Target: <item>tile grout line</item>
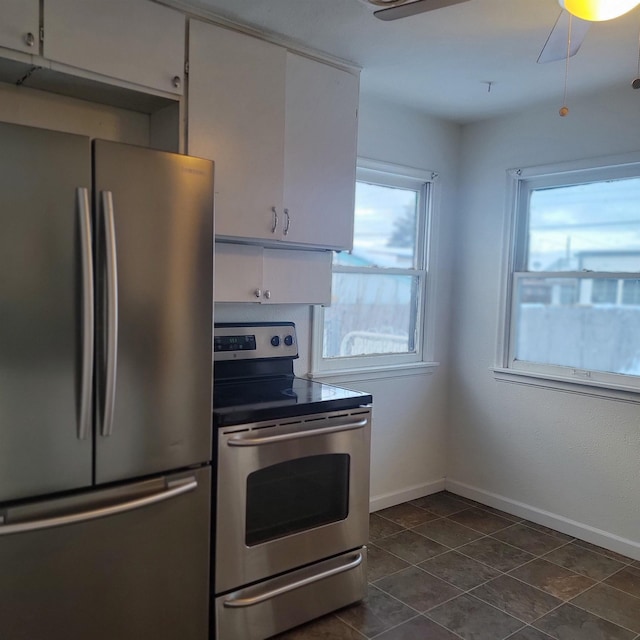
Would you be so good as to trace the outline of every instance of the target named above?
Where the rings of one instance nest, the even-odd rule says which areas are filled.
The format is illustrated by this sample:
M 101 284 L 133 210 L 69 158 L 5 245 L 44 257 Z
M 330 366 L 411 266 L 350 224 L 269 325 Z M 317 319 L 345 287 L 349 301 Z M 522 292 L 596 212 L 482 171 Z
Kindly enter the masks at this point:
M 601 551 L 583 546 L 582 544 L 594 546 L 598 547 L 585 540 L 580 539 L 550 528 L 543 525 L 537 525 L 544 527 L 549 530 L 562 535 L 571 538 L 567 543 L 574 542 L 583 549 L 585 550 L 615 561 L 619 562 L 625 566 L 633 566 L 636 561 L 632 558 L 607 549 L 603 547 Z M 450 518 L 450 516 L 472 508 L 476 508 L 494 516 L 507 520 L 510 519 L 488 509 L 494 509 L 494 508 L 483 505 L 474 501 L 473 503 L 466 503 L 467 507 L 458 511 L 445 515 L 440 515 L 439 518 Z M 528 525 L 527 523 L 538 524 L 525 518 L 520 518 L 520 516 L 516 516 L 505 511 L 504 513 L 511 517 L 520 519 L 516 521 L 509 521 L 512 523 L 507 527 L 495 531 L 491 533 L 496 533 L 514 525 L 520 524 L 540 533 L 547 535 L 550 537 L 556 537 L 551 534 L 546 533 Z M 432 511 L 418 505 L 413 504 L 413 501 L 407 501 L 411 505 L 428 512 L 437 515 Z M 467 526 L 468 525 L 462 525 L 454 520 L 452 521 L 461 526 L 466 526 L 477 532 L 477 530 Z M 460 500 L 456 493 L 451 495 L 456 496 L 455 500 Z M 608 553 L 614 553 L 617 557 L 613 557 Z M 623 557 L 625 560 L 620 560 L 619 557 Z M 494 510 L 499 512 L 502 510 L 496 509 Z M 493 534 L 485 534 L 489 536 Z
M 581 593 L 577 595 L 571 600 L 566 603 L 576 608 L 586 612 L 596 617 L 604 620 L 616 626 L 626 630 L 632 633 L 638 633 L 637 629 L 632 629 L 610 619 L 604 616 L 605 615 L 596 614 L 582 606 L 573 602 L 577 598 L 585 594 L 598 586 L 603 585 L 611 588 L 632 598 L 637 599 L 640 607 L 640 599 L 627 592 L 605 584 L 604 580 L 608 579 L 608 576 Z
M 522 624 L 523 626 L 514 631 L 513 633 L 516 633 L 526 626 L 531 626 L 523 620 L 512 614 L 506 612 L 498 607 L 479 598 L 468 592 L 461 595 L 467 595 L 482 604 L 488 606 L 502 614 L 505 615 Z M 448 602 L 456 598 L 452 598 L 440 604 L 446 604 Z M 430 611 L 442 605 L 437 605 L 429 610 Z M 424 615 L 428 615 L 426 611 Z M 505 639 L 499 639 L 502 640 L 507 640 Z
M 434 516 L 432 520 L 414 525 L 408 526 L 381 516 L 385 520 L 402 528 L 398 531 L 369 542 L 375 546 L 377 542 L 410 531 L 444 547 L 444 550 L 417 563 L 411 562 L 382 547 L 378 547 L 395 558 L 407 563 L 407 567 L 381 577 L 377 581 L 397 574 L 410 568 L 415 568 L 459 590 L 461 592 L 397 625 L 370 637 L 373 639 L 419 616 L 424 616 L 435 623 L 441 624 L 429 617 L 429 612 L 464 595 L 472 598 L 510 617 L 523 625 L 503 640 L 507 640 L 528 627 L 544 633 L 533 626 L 539 620 L 568 604 L 630 633 L 636 634 L 633 640 L 640 640 L 640 635 L 635 629 L 631 629 L 600 615 L 595 614 L 573 603 L 573 601 L 597 586 L 604 585 L 632 598 L 640 600 L 637 596 L 622 589 L 606 584 L 605 580 L 627 568 L 633 568 L 636 563 L 634 559 L 618 554 L 619 557 L 614 558 L 607 554 L 607 550 L 603 548 L 604 553 L 582 545 L 579 543 L 592 544 L 559 532 L 565 539 L 529 526 L 526 519 L 513 521 L 503 518 L 509 524 L 488 534 L 458 522 L 449 517 L 473 508 L 481 510 L 491 516 L 502 518 L 499 514 L 488 511 L 481 506 L 469 504 L 464 508 L 442 516 L 408 501 L 410 505 Z M 533 620 L 529 623 L 491 603 L 471 592 L 503 576 L 511 578 L 543 594 L 552 596 L 558 600 L 559 604 Z M 574 575 L 593 580 L 593 584 L 566 601 L 509 573 L 528 564 L 536 560 L 544 560 Z M 453 551 L 500 574 L 468 589 L 462 589 L 451 582 L 434 574 L 419 565 L 444 555 Z M 486 538 L 490 538 L 513 549 L 529 554 L 531 558 L 524 562 L 504 571 L 470 556 L 459 550 L 463 547 Z M 555 562 L 547 556 L 571 544 L 590 554 L 618 563 L 619 567 L 599 580 Z M 543 553 L 534 553 L 493 536 L 517 525 L 521 525 L 540 534 L 559 541 L 559 545 Z M 432 538 L 425 534 L 414 529 L 440 520 L 444 520 L 479 534 L 477 539 L 455 546 L 450 546 Z M 414 611 L 418 610 L 387 592 L 375 583 L 369 583 L 394 600 Z M 459 635 L 444 625 L 440 625 L 458 637 Z
M 437 624 L 444 629 L 454 634 L 457 638 L 461 638 L 461 640 L 465 640 L 460 635 L 456 633 L 425 616 L 424 613 L 417 613 L 417 615 L 387 629 L 386 630 L 372 636 L 368 636 L 368 640 L 373 640 L 392 630 L 397 628 L 417 618 L 424 618 L 428 620 Z

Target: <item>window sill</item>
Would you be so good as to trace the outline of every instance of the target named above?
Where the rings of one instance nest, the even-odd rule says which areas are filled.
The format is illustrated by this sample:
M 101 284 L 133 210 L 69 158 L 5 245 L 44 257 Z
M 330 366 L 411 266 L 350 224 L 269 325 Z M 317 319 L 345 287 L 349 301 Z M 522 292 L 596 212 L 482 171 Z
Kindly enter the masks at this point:
M 384 379 L 433 374 L 439 366 L 439 362 L 419 362 L 417 363 L 348 369 L 329 371 L 317 371 L 308 373 L 307 377 L 314 380 L 326 379 L 330 379 L 336 382 L 345 382 Z
M 591 396 L 601 398 L 611 399 L 633 403 L 640 403 L 640 389 L 635 387 L 599 381 L 569 378 L 528 371 L 500 368 L 492 368 L 495 379 L 500 382 L 513 383 L 552 389 L 565 392 Z

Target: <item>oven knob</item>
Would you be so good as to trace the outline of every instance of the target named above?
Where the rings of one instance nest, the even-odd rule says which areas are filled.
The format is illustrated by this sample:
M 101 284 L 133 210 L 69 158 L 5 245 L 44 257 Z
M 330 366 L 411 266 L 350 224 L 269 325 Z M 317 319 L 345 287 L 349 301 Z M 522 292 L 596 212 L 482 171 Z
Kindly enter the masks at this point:
M 293 336 L 291 335 L 286 335 L 284 338 L 284 344 L 287 346 L 291 346 L 293 343 Z
M 280 340 L 279 336 L 276 335 L 271 338 L 271 342 L 272 346 L 277 347 L 280 345 Z M 286 342 L 286 337 L 285 340 Z

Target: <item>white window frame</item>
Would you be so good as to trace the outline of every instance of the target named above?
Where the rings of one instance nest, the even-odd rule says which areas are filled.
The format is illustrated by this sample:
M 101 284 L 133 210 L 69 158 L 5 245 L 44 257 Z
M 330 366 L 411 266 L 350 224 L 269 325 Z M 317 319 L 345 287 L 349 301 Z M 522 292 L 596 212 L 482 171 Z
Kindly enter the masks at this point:
M 514 355 L 516 306 L 515 293 L 518 279 L 522 278 L 613 279 L 640 279 L 640 273 L 588 272 L 564 271 L 560 272 L 526 271 L 528 219 L 528 208 L 531 192 L 539 188 L 568 186 L 592 182 L 640 177 L 640 153 L 526 168 L 511 169 L 507 171 L 507 198 L 504 231 L 504 251 L 499 323 L 495 365 L 493 369 L 496 379 L 554 388 L 591 395 L 617 398 L 633 402 L 640 402 L 640 376 L 635 376 L 516 360 Z
M 416 324 L 415 351 L 408 353 L 382 354 L 331 358 L 323 358 L 324 307 L 313 307 L 312 366 L 310 377 L 357 377 L 362 378 L 362 374 L 370 374 L 365 377 L 378 377 L 382 375 L 411 375 L 417 372 L 430 372 L 439 365 L 433 361 L 434 338 L 433 333 L 433 305 L 427 303 L 435 297 L 435 288 L 430 273 L 430 264 L 435 260 L 433 242 L 436 225 L 435 204 L 438 191 L 438 173 L 358 157 L 356 181 L 415 190 L 419 193 L 416 245 L 416 269 L 397 269 L 393 268 L 333 266 L 333 272 L 349 273 L 414 275 L 418 277 L 421 300 L 417 313 Z

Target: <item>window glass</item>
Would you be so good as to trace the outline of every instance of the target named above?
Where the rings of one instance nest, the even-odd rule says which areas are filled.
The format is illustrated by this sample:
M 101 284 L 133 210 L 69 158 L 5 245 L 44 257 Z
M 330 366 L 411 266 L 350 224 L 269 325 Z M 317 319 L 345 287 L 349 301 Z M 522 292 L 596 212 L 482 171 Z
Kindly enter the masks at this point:
M 618 280 L 586 278 L 539 278 L 536 283 L 539 290 L 546 289 L 545 301 L 530 302 L 528 279 L 520 278 L 517 282 L 514 316 L 514 360 L 594 371 L 600 371 L 628 375 L 640 375 L 640 308 L 618 303 L 618 297 L 623 288 L 618 286 Z M 640 280 L 624 281 L 636 295 L 640 290 Z
M 640 177 L 533 190 L 531 194 L 529 209 L 527 271 L 589 271 L 640 272 Z
M 640 280 L 626 280 L 623 282 L 622 299 L 622 304 L 627 305 L 633 305 L 640 306 Z
M 615 388 L 640 389 L 640 369 L 640 205 L 640 162 L 574 168 L 567 165 L 544 169 L 538 174 L 533 170 L 514 171 L 514 210 L 515 214 L 513 264 L 510 276 L 507 346 L 503 353 L 503 366 L 542 376 Z
M 426 259 L 428 240 L 431 189 L 437 174 L 421 172 L 415 169 L 365 160 L 358 168 L 355 190 L 353 250 L 334 254 L 331 305 L 314 311 L 314 338 L 313 365 L 315 371 L 342 371 L 419 363 L 423 357 L 423 338 L 427 282 Z
M 328 358 L 395 353 L 415 352 L 415 334 L 418 308 L 420 301 L 420 280 L 417 276 L 374 273 L 333 273 L 333 304 L 325 310 L 323 357 Z
M 352 252 L 348 252 L 334 254 L 334 264 L 348 266 L 366 266 L 404 268 L 414 268 L 416 264 L 416 247 L 418 191 L 362 182 L 356 182 L 356 201 L 354 217 L 354 244 Z

